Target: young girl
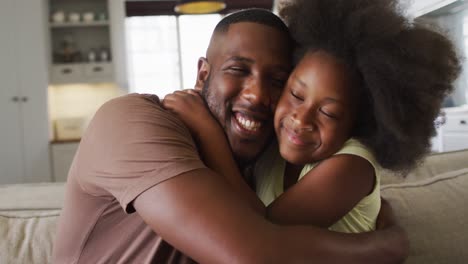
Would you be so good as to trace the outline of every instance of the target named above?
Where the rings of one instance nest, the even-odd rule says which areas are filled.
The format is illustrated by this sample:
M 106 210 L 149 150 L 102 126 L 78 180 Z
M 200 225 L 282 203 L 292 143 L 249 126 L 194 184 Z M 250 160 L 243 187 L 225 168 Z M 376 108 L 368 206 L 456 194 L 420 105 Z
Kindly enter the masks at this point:
M 461 68 L 452 43 L 439 33 L 411 22 L 401 14 L 395 0 L 297 0 L 288 2 L 280 11 L 298 45 L 296 56 L 299 60 L 287 83 L 276 108 L 274 123 L 281 159 L 276 154 L 278 150 L 273 147 L 261 158 L 256 167 L 257 181 L 257 193 L 268 208 L 253 207 L 268 216 L 272 221 L 283 224 L 312 224 L 343 232 L 362 232 L 374 229 L 377 215 L 380 208 L 379 173 L 382 168 L 403 172 L 410 171 L 430 149 L 430 139 L 435 134 L 434 122 L 444 98 L 452 89 L 452 84 Z M 236 190 L 246 197 L 249 190 L 243 186 L 241 177 L 230 155 L 229 147 L 220 128 L 210 115 L 197 92 L 191 90 L 177 92 L 164 98 L 164 105 L 179 116 L 187 125 L 198 142 L 207 165 L 226 177 Z M 241 129 L 255 131 L 255 121 L 239 119 L 235 123 Z M 238 69 L 241 75 L 255 74 Z

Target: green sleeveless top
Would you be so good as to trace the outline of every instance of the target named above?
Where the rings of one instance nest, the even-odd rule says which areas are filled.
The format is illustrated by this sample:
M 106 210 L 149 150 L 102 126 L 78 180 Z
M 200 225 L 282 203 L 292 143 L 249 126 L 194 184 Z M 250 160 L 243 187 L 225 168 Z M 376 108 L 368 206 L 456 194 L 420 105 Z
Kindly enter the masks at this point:
M 350 233 L 356 233 L 374 230 L 376 221 L 380 208 L 380 167 L 373 155 L 368 148 L 355 139 L 349 139 L 339 151 L 333 155 L 344 154 L 356 155 L 369 161 L 374 168 L 376 177 L 375 184 L 372 192 L 361 200 L 357 205 L 342 218 L 328 228 L 334 231 Z M 264 153 L 257 163 L 254 172 L 257 182 L 257 194 L 262 201 L 267 206 L 283 193 L 284 189 L 283 185 L 284 179 L 285 161 L 279 154 L 278 147 L 275 143 Z M 318 164 L 319 162 L 305 165 L 300 174 L 298 181 Z

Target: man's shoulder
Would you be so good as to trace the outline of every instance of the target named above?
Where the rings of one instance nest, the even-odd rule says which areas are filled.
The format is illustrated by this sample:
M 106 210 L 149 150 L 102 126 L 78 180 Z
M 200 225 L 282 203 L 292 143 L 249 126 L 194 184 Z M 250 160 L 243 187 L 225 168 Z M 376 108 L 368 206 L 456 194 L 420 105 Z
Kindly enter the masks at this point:
M 111 132 L 116 135 L 123 134 L 130 134 L 135 135 L 135 133 L 141 135 L 157 133 L 158 135 L 166 132 L 170 133 L 178 132 L 185 137 L 190 135 L 184 123 L 173 113 L 163 107 L 157 95 L 151 94 L 140 94 L 132 93 L 112 99 L 101 106 L 95 115 L 91 123 L 91 127 L 96 127 L 100 132 L 104 129 L 109 133 Z
M 120 97 L 120 99 L 125 100 L 143 100 L 156 104 L 160 105 L 160 101 L 159 97 L 155 94 L 145 94 L 135 93 L 131 93 Z
M 101 106 L 96 113 L 95 117 L 99 118 L 100 120 L 107 119 L 120 120 L 130 118 L 132 119 L 137 116 L 143 116 L 147 118 L 157 118 L 158 116 L 171 119 L 178 119 L 171 112 L 164 109 L 158 96 L 153 94 L 141 94 L 133 93 L 114 98 L 108 101 Z
M 136 105 L 161 107 L 161 105 L 160 100 L 158 96 L 153 94 L 144 94 L 133 93 L 121 96 L 120 96 L 110 100 L 103 105 L 103 107 L 111 107 L 115 106 L 124 107 L 127 105 L 130 106 L 134 106 Z

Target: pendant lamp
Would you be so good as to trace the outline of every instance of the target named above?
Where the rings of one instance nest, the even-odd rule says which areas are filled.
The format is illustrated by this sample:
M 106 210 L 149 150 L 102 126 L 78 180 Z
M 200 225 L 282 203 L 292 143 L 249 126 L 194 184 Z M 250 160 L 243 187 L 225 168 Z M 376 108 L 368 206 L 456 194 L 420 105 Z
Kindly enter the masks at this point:
M 209 1 L 187 0 L 179 0 L 174 9 L 175 12 L 182 14 L 201 14 L 216 13 L 226 8 L 226 3 L 223 1 L 219 1 L 213 0 Z

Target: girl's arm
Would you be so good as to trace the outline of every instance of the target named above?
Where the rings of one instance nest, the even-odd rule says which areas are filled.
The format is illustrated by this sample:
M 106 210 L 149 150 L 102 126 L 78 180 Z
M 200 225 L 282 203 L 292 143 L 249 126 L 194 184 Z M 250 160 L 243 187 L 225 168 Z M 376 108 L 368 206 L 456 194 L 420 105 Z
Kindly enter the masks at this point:
M 346 154 L 339 154 L 323 161 L 313 169 L 306 174 L 302 179 L 288 189 L 280 196 L 268 206 L 267 211 L 268 218 L 274 222 L 281 224 L 293 225 L 300 224 L 314 225 L 326 228 L 333 224 L 345 215 L 364 197 L 373 191 L 375 180 L 374 167 L 366 160 L 358 156 Z
M 230 147 L 223 130 L 216 120 L 214 119 L 198 91 L 191 89 L 178 91 L 166 96 L 163 101 L 163 106 L 177 115 L 185 124 L 189 129 L 196 142 L 202 157 L 207 166 L 219 174 L 224 176 L 230 185 L 245 199 L 246 199 L 253 208 L 262 215 L 265 215 L 265 207 L 261 201 L 250 188 L 243 178 L 233 157 Z

